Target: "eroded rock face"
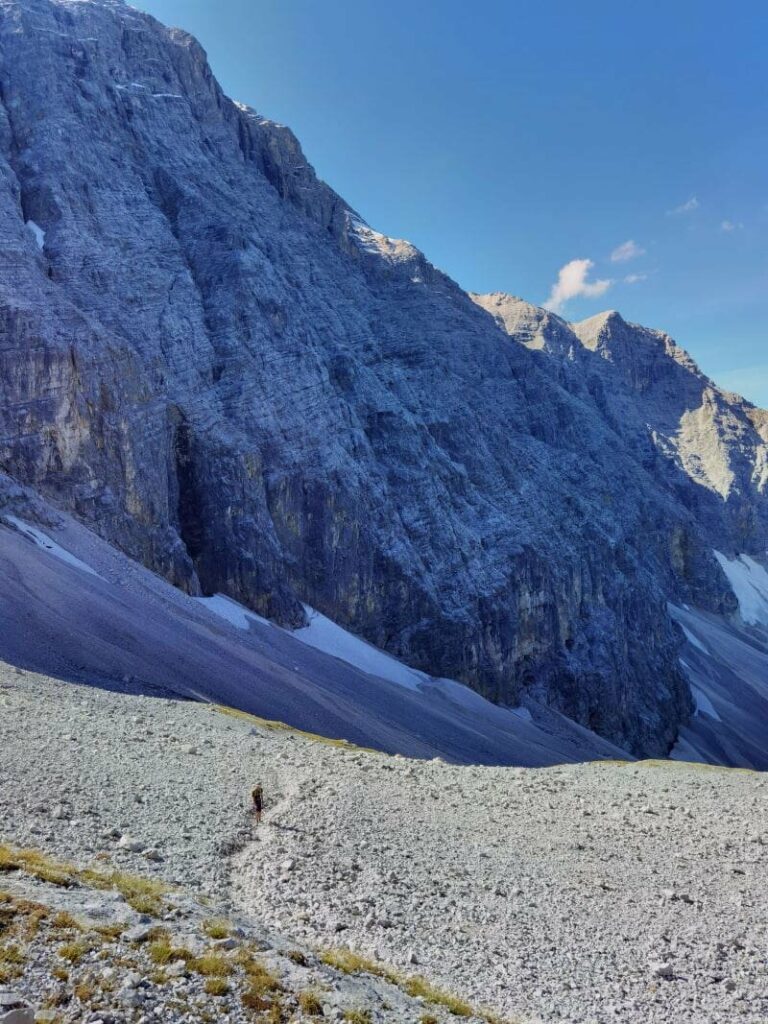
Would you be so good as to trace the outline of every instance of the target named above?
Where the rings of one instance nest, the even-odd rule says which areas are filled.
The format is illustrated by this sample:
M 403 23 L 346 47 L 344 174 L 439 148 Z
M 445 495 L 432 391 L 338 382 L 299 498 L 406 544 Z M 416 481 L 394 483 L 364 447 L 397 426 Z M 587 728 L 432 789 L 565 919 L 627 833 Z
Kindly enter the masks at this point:
M 677 665 L 679 635 L 665 612 L 670 595 L 725 609 L 733 599 L 709 553 L 710 517 L 658 473 L 670 460 L 636 450 L 599 409 L 598 398 L 523 345 L 512 344 L 491 317 L 410 245 L 376 233 L 315 175 L 290 132 L 224 97 L 196 41 L 115 0 L 0 0 L 0 382 L 0 468 L 54 498 L 131 554 L 192 593 L 222 591 L 285 624 L 302 622 L 304 601 L 423 670 L 465 680 L 487 695 L 511 703 L 528 690 L 634 752 L 665 754 L 692 705 Z M 757 543 L 765 521 L 756 492 L 744 496 L 742 534 Z
M 628 323 L 615 311 L 604 312 L 580 323 L 569 324 L 556 315 L 504 293 L 473 296 L 507 334 L 537 354 L 537 358 L 549 366 L 563 386 L 592 405 L 608 425 L 624 442 L 631 456 L 648 467 L 659 487 L 669 491 L 706 525 L 714 544 L 764 555 L 768 526 L 768 415 L 739 396 L 721 389 L 702 373 L 692 358 L 663 332 Z

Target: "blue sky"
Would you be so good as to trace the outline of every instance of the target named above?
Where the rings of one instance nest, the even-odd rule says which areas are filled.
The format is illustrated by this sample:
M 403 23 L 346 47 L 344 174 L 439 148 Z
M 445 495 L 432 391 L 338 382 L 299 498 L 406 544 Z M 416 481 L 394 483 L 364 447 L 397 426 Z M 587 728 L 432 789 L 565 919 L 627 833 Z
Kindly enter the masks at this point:
M 409 239 L 469 291 L 505 290 L 540 304 L 551 299 L 568 319 L 580 319 L 606 308 L 618 308 L 626 318 L 669 331 L 717 381 L 768 407 L 768 26 L 768 4 L 741 0 L 727 5 L 679 0 L 628 5 L 611 0 L 517 0 L 386 0 L 133 0 L 135 5 L 198 36 L 227 94 L 292 127 L 319 173 L 379 231 Z

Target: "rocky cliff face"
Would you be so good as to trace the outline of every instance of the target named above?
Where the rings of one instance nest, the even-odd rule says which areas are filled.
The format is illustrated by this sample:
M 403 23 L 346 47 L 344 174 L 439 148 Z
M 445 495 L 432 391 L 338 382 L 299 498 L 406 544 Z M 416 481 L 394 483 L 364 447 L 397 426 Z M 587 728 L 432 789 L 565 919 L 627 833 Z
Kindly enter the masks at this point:
M 741 402 L 738 468 L 726 497 L 708 484 L 726 479 L 697 448 L 721 413 L 696 414 L 677 453 L 621 424 L 621 400 L 605 393 L 602 373 L 582 380 L 562 349 L 555 359 L 513 342 L 492 318 L 409 244 L 379 235 L 313 174 L 291 132 L 226 99 L 195 40 L 115 0 L 0 0 L 0 468 L 59 502 L 124 550 L 193 594 L 221 591 L 286 624 L 299 624 L 305 601 L 419 668 L 464 680 L 496 700 L 515 702 L 525 690 L 638 754 L 667 752 L 692 705 L 677 665 L 679 635 L 665 611 L 670 595 L 725 609 L 733 599 L 709 550 L 714 535 L 726 549 L 766 547 L 764 418 Z M 638 409 L 655 378 L 639 389 L 613 322 L 577 333 L 558 320 L 555 332 L 584 359 L 620 366 Z
M 685 505 L 700 522 L 705 522 L 712 544 L 731 550 L 764 554 L 768 532 L 768 415 L 736 395 L 722 390 L 701 372 L 690 356 L 665 333 L 628 323 L 614 310 L 571 325 L 555 315 L 507 294 L 472 296 L 512 338 L 538 354 L 564 387 L 593 406 L 610 428 L 622 439 L 632 456 L 647 465 L 657 483 Z

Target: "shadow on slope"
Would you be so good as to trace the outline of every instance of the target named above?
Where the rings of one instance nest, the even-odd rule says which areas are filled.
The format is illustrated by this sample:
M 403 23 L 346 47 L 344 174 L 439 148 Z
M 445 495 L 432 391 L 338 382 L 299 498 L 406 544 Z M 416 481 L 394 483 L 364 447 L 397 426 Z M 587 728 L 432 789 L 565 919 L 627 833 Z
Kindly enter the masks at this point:
M 516 711 L 495 706 L 460 684 L 421 677 L 413 687 L 372 675 L 303 642 L 232 603 L 226 618 L 214 604 L 187 596 L 116 550 L 74 521 L 20 490 L 0 514 L 0 613 L 5 627 L 0 633 L 0 657 L 11 664 L 71 681 L 160 695 L 171 694 L 225 705 L 328 737 L 345 739 L 355 744 L 417 757 L 442 757 L 456 762 L 537 766 L 607 757 L 627 757 L 622 751 L 559 714 L 532 703 Z

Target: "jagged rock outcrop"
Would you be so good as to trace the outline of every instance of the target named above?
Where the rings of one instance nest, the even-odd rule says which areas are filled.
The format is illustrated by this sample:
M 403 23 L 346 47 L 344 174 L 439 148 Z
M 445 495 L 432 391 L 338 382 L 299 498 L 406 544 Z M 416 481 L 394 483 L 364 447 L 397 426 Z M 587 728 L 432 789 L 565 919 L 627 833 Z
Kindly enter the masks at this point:
M 617 311 L 607 311 L 580 323 L 569 324 L 556 315 L 505 293 L 472 296 L 512 338 L 545 357 L 563 386 L 594 406 L 608 425 L 623 439 L 631 454 L 649 468 L 660 487 L 665 487 L 701 521 L 705 521 L 712 543 L 735 552 L 749 551 L 762 556 L 768 535 L 768 414 L 735 394 L 720 389 L 666 333 L 626 322 Z
M 647 437 L 639 451 L 610 420 L 618 410 L 525 345 L 512 344 L 487 314 L 411 245 L 379 235 L 314 175 L 292 133 L 224 97 L 197 42 L 116 0 L 0 0 L 0 469 L 56 500 L 124 550 L 192 593 L 221 591 L 286 624 L 300 623 L 305 601 L 419 668 L 464 680 L 494 699 L 513 702 L 528 691 L 635 753 L 666 753 L 692 706 L 677 660 L 680 638 L 665 609 L 671 595 L 720 609 L 733 600 L 710 551 L 708 531 L 730 527 L 674 486 L 680 471 Z M 758 482 L 745 493 L 731 547 L 764 544 L 762 493 Z

